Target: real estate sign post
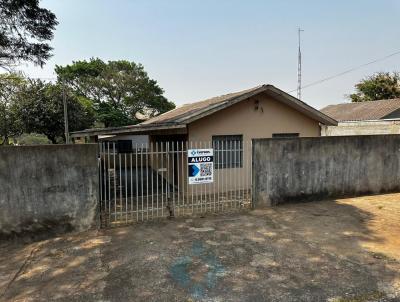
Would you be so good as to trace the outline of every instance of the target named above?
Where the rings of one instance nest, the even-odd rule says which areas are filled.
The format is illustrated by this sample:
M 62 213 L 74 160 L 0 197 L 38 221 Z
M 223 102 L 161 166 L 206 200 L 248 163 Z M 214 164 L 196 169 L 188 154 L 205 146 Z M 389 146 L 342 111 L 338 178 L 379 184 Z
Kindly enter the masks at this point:
M 213 183 L 213 149 L 188 149 L 188 180 L 189 184 L 196 184 Z

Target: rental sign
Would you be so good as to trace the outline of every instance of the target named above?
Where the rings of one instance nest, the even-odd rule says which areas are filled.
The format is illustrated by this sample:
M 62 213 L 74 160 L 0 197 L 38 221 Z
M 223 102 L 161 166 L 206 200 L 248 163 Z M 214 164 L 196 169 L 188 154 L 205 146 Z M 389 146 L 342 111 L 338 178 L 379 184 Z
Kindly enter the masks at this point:
M 188 149 L 188 180 L 189 184 L 196 184 L 213 183 L 213 149 Z

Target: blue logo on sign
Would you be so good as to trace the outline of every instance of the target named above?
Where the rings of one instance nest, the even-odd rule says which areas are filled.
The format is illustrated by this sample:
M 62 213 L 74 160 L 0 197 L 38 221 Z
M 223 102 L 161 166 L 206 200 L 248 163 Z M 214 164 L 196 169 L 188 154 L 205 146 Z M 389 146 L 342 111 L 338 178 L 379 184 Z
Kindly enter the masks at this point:
M 193 177 L 197 175 L 199 173 L 200 169 L 195 165 L 189 165 L 189 177 Z
M 196 155 L 197 152 L 194 150 L 192 150 L 191 154 L 192 156 Z

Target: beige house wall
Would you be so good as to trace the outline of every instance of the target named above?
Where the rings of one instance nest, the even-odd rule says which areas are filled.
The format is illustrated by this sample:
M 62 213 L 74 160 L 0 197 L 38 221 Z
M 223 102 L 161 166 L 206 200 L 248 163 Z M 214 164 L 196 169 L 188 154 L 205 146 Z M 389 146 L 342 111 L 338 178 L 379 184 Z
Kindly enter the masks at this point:
M 313 137 L 320 136 L 320 129 L 319 122 L 312 119 L 284 104 L 267 96 L 258 96 L 241 102 L 204 118 L 194 122 L 188 126 L 189 141 L 210 141 L 213 135 L 231 135 L 242 134 L 244 141 L 254 138 L 271 138 L 273 133 L 299 133 L 301 137 Z M 256 109 L 256 101 L 258 101 L 258 109 Z
M 312 119 L 283 103 L 273 99 L 266 95 L 260 95 L 239 103 L 194 122 L 188 125 L 188 134 L 189 146 L 198 147 L 200 142 L 202 147 L 211 146 L 212 135 L 243 135 L 243 165 L 241 168 L 223 169 L 214 169 L 214 184 L 210 185 L 201 185 L 205 191 L 214 191 L 225 192 L 226 190 L 249 189 L 251 183 L 250 179 L 251 175 L 251 139 L 256 138 L 271 138 L 273 133 L 299 133 L 299 137 L 316 137 L 320 136 L 320 126 L 318 121 Z M 189 190 L 194 186 L 189 186 Z

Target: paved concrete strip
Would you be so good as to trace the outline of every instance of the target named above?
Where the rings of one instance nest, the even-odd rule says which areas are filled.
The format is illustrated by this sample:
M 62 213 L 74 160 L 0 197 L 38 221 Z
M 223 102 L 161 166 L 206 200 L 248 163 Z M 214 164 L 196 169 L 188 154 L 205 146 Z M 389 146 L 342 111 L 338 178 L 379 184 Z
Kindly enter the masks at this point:
M 354 301 L 400 301 L 400 256 L 398 238 L 400 231 L 400 194 L 386 195 L 301 204 L 293 204 L 253 211 L 201 218 L 169 220 L 107 230 L 71 234 L 40 242 L 40 247 L 30 256 L 32 249 L 39 243 L 25 244 L 8 243 L 0 245 L 0 293 L 4 293 L 0 301 L 216 301 L 329 301 L 333 302 Z

